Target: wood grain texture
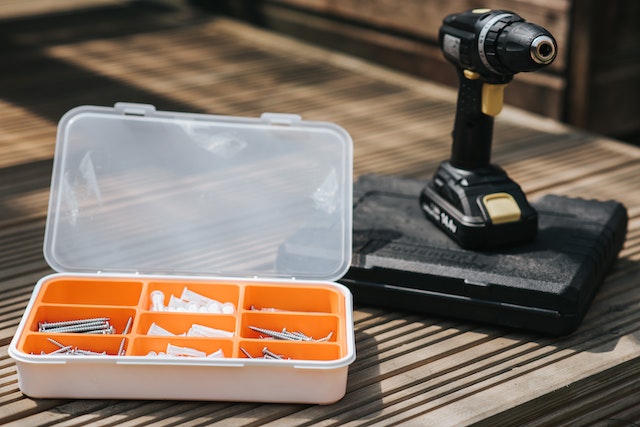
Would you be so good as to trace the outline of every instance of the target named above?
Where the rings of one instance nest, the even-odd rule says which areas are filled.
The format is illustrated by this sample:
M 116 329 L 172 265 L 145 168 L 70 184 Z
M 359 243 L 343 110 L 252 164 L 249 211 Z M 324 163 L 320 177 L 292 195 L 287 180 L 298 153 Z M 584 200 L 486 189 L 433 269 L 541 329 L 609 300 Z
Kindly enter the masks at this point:
M 51 272 L 41 254 L 57 120 L 72 106 L 87 104 L 111 105 L 117 101 L 153 103 L 158 109 L 249 116 L 268 111 L 300 114 L 306 119 L 336 122 L 348 130 L 355 141 L 355 175 L 373 172 L 428 180 L 440 161 L 449 155 L 455 91 L 347 56 L 311 46 L 224 18 L 154 10 L 132 10 L 127 14 L 68 14 L 63 30 L 54 17 L 12 22 L 12 32 L 0 30 L 8 41 L 11 66 L 0 69 L 0 290 L 0 423 L 11 425 L 183 426 L 220 425 L 473 425 L 570 425 L 631 423 L 640 420 L 640 223 L 640 149 L 571 128 L 509 107 L 496 120 L 494 157 L 534 198 L 547 193 L 623 201 L 630 213 L 628 238 L 620 257 L 578 331 L 567 337 L 551 338 L 459 321 L 356 305 L 354 315 L 358 359 L 350 366 L 346 398 L 329 406 L 215 402 L 64 400 L 33 400 L 19 393 L 15 366 L 6 351 L 37 279 Z M 86 25 L 87 19 L 101 18 L 98 32 Z

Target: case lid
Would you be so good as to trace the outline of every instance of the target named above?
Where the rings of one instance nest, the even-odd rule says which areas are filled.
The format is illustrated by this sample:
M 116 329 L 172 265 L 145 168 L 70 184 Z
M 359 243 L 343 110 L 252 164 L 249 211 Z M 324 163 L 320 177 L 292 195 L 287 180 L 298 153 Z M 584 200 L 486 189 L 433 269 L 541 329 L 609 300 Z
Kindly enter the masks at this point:
M 50 266 L 59 272 L 94 272 L 301 279 L 334 281 L 346 274 L 351 258 L 352 174 L 353 150 L 351 137 L 343 128 L 331 123 L 304 121 L 297 115 L 263 114 L 259 119 L 157 111 L 152 105 L 119 103 L 112 107 L 82 106 L 69 111 L 59 123 L 43 254 Z

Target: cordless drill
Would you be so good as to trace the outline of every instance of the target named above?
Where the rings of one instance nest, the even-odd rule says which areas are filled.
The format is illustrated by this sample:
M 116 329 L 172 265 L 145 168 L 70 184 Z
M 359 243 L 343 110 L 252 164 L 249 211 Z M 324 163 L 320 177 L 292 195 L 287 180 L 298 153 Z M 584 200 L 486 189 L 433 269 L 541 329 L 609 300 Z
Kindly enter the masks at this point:
M 515 13 L 499 10 L 475 9 L 463 13 L 450 15 L 445 18 L 439 32 L 439 44 L 446 59 L 452 62 L 458 71 L 460 82 L 454 127 L 451 158 L 440 165 L 434 176 L 421 193 L 420 204 L 424 214 L 463 248 L 485 250 L 526 242 L 534 239 L 537 232 L 538 220 L 536 211 L 531 207 L 519 185 L 512 180 L 503 169 L 490 163 L 494 116 L 502 110 L 504 88 L 518 72 L 535 71 L 551 63 L 557 55 L 557 45 L 552 35 L 542 27 L 526 21 Z

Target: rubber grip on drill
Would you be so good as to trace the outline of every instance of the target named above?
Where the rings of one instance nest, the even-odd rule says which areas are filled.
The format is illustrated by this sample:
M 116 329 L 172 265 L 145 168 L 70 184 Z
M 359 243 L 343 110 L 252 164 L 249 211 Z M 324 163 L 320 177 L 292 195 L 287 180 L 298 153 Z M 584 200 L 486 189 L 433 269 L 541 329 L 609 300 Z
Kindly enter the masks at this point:
M 493 117 L 487 115 L 482 112 L 482 94 L 483 80 L 476 74 L 477 78 L 472 73 L 467 73 L 475 78 L 468 78 L 461 68 L 459 71 L 460 83 L 453 134 L 452 153 L 450 163 L 457 168 L 472 170 L 487 167 L 490 163 L 493 126 Z

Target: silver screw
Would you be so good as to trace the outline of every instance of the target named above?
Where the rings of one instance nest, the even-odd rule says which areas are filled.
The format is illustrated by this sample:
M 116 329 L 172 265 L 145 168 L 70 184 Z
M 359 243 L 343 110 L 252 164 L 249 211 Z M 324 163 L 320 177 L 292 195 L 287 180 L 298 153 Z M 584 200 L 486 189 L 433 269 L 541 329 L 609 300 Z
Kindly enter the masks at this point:
M 48 329 L 40 332 L 55 333 L 108 333 L 110 334 L 115 333 L 113 327 L 107 322 L 103 323 L 95 323 L 79 324 Z
M 251 355 L 248 351 L 241 347 L 240 348 L 240 349 L 245 356 L 251 359 L 255 358 L 252 356 Z
M 105 355 L 107 354 L 106 351 L 100 352 L 96 352 L 88 350 L 78 349 L 77 348 L 74 350 L 74 354 L 85 355 Z
M 65 346 L 59 342 L 49 337 L 46 339 L 53 344 L 61 348 L 67 347 Z
M 282 332 L 251 326 L 247 326 L 252 330 L 259 333 L 271 336 L 273 338 L 282 340 L 297 341 L 301 341 L 303 340 L 300 336 L 294 335 L 284 330 Z
M 48 353 L 48 355 L 63 354 L 69 353 L 69 352 L 72 348 L 72 346 L 70 344 L 69 346 L 65 346 L 58 349 L 52 352 Z
M 314 342 L 325 342 L 329 340 L 330 340 L 333 335 L 334 332 L 332 331 L 330 331 L 328 335 L 326 337 L 318 339 L 319 340 L 314 340 Z
M 97 318 L 93 318 L 72 320 L 67 321 L 51 322 L 52 323 L 46 322 L 39 322 L 39 331 L 42 332 L 46 331 L 52 328 L 64 327 L 76 325 L 80 325 L 88 323 L 102 322 L 106 322 L 110 319 L 106 317 L 101 317 Z
M 126 325 L 124 330 L 123 330 L 122 334 L 125 335 L 129 332 L 131 325 L 132 321 L 132 317 L 129 317 L 129 318 Z
M 305 341 L 313 341 L 313 338 L 310 337 L 299 331 L 293 332 L 289 332 L 285 330 L 287 329 L 283 329 L 282 333 L 286 333 L 299 338 L 300 340 Z
M 112 325 L 108 327 L 100 327 L 77 331 L 77 333 L 92 334 L 115 334 L 115 329 Z
M 259 333 L 267 335 L 272 338 L 283 340 L 296 341 L 319 342 L 324 342 L 330 340 L 333 335 L 333 331 L 330 332 L 326 337 L 318 339 L 317 340 L 312 337 L 306 335 L 300 331 L 292 332 L 287 331 L 285 327 L 281 331 L 277 331 L 251 326 L 247 326 L 252 330 Z
M 283 357 L 274 353 L 270 351 L 269 351 L 267 347 L 265 347 L 262 349 L 262 353 L 265 359 L 276 359 L 281 360 Z
M 56 355 L 60 354 L 67 355 L 105 355 L 109 354 L 105 351 L 99 352 L 88 350 L 80 349 L 76 346 L 68 345 L 67 346 L 63 345 L 57 341 L 50 338 L 47 338 L 50 342 L 59 347 L 59 348 L 49 353 L 42 351 L 39 353 L 42 355 Z M 120 355 L 125 353 L 123 349 L 125 342 L 125 338 L 123 338 L 118 353 Z

